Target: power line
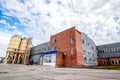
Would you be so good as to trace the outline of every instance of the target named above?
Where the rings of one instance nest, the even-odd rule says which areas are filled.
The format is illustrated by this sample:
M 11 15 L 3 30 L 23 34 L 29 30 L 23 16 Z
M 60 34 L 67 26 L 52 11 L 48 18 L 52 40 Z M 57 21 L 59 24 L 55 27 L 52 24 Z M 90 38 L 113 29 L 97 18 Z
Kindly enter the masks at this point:
M 74 12 L 74 16 L 76 23 L 75 27 L 80 28 L 78 26 L 80 23 L 79 19 L 77 17 L 78 11 L 79 10 L 75 11 L 75 7 L 73 3 L 73 0 L 71 0 L 73 12 Z M 78 8 L 80 6 L 76 5 L 76 7 Z M 76 4 L 77 4 L 78 1 L 76 0 Z M 77 11 L 77 15 L 76 13 Z
M 80 16 L 78 15 L 79 13 L 79 7 L 78 3 L 81 3 L 77 0 L 76 0 L 77 10 L 77 14 L 79 17 L 78 19 L 77 17 L 78 22 L 78 26 L 80 25 L 80 21 L 81 15 Z M 79 28 L 80 27 L 78 27 L 78 28 Z
M 76 22 L 76 26 L 77 24 L 77 18 L 75 12 L 75 8 L 72 0 L 71 0 L 72 6 L 73 11 L 75 20 Z

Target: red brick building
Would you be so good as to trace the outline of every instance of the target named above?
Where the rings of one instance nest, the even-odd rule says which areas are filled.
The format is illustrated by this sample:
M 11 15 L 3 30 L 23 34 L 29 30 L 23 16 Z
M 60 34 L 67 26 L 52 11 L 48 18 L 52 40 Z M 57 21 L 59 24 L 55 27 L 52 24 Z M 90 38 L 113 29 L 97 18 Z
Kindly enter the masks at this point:
M 84 58 L 84 52 L 82 48 L 83 44 L 82 43 L 82 37 L 81 32 L 80 32 L 73 27 L 74 28 L 71 28 L 59 33 L 52 36 L 51 35 L 50 42 L 50 50 L 56 49 L 57 51 L 61 51 L 65 53 L 66 55 L 64 56 L 63 57 L 61 53 L 57 53 L 56 56 L 56 66 L 84 66 L 85 62 L 84 63 L 85 58 L 84 60 L 85 56 Z

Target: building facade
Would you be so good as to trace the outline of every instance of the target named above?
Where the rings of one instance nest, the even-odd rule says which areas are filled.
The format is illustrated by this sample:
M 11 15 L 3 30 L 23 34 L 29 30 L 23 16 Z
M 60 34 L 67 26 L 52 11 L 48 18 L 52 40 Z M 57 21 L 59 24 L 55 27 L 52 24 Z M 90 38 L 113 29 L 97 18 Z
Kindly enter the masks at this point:
M 72 28 L 71 28 L 62 32 L 59 33 L 52 36 L 51 35 L 50 44 L 50 48 L 51 50 L 56 49 L 56 50 L 64 52 L 67 55 L 63 56 L 61 55 L 63 54 L 56 54 L 56 66 L 92 66 L 97 65 L 97 61 L 96 46 L 95 44 L 86 34 L 82 33 L 75 29 L 75 27 L 74 27 Z M 84 44 L 83 42 L 84 40 Z
M 98 54 L 98 64 L 101 65 L 118 65 L 119 67 L 120 63 L 120 42 L 117 43 L 109 44 L 97 46 Z
M 96 46 L 93 40 L 90 39 L 85 33 L 81 33 L 82 37 L 82 47 L 84 58 L 84 65 L 87 66 L 93 66 L 94 64 L 94 66 L 98 64 L 97 57 L 98 59 L 97 53 Z
M 44 65 L 48 65 L 55 66 L 56 56 L 55 52 L 54 54 L 45 55 L 41 54 L 46 51 L 47 51 L 51 50 L 49 48 L 49 42 L 47 42 L 33 47 L 32 46 L 31 52 L 30 61 L 33 60 L 33 64 Z
M 92 40 L 84 33 L 80 32 L 73 27 L 69 29 L 68 29 L 56 34 L 51 36 L 50 38 L 50 42 L 48 42 L 32 47 L 31 54 L 31 58 L 29 59 L 34 61 L 32 62 L 35 64 L 45 65 L 60 66 L 88 66 L 105 65 L 120 65 L 120 42 L 118 43 L 104 45 L 96 46 L 93 40 Z M 57 52 L 50 54 L 52 53 L 45 55 L 47 54 L 42 54 L 46 52 L 46 51 L 50 52 L 53 51 L 57 51 Z
M 32 54 L 31 58 L 34 62 L 34 63 L 46 65 L 46 64 L 50 65 L 59 66 L 92 66 L 97 65 L 97 59 L 96 46 L 94 42 L 85 34 L 80 32 L 73 27 L 74 28 L 71 28 L 56 34 L 51 36 L 50 41 L 51 42 L 47 43 L 41 44 L 32 48 L 31 54 Z M 47 50 L 54 51 L 56 50 L 57 52 L 58 53 L 46 55 L 42 56 L 42 54 L 39 54 L 45 51 Z M 43 50 L 41 49 L 45 47 L 49 47 L 49 49 Z M 63 52 L 64 54 L 64 55 L 62 54 Z M 42 57 L 39 56 L 41 55 Z M 41 61 L 42 59 L 42 63 Z M 39 52 L 40 51 L 42 52 Z

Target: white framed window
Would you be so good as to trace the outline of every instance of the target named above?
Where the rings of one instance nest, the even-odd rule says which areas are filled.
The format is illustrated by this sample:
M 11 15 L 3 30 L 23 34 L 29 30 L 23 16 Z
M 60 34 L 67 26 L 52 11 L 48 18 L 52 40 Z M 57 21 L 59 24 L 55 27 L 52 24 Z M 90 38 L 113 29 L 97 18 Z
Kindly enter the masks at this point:
M 56 43 L 57 39 L 55 37 L 52 41 L 52 43 Z
M 74 38 L 73 37 L 70 39 L 71 43 L 74 43 Z
M 72 48 L 71 51 L 71 55 L 74 55 L 74 48 Z

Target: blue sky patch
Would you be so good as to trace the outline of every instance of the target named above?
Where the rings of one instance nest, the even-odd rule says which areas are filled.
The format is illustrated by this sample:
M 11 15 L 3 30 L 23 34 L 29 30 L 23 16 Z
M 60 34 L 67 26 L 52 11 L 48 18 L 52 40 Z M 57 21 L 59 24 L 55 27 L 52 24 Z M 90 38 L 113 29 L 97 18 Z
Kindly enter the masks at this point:
M 41 15 L 41 13 L 32 13 L 32 15 L 37 16 Z
M 2 18 L 2 11 L 0 9 L 0 21 Z
M 114 17 L 115 22 L 117 22 L 119 19 L 119 17 L 117 16 Z
M 46 16 L 51 17 L 51 14 L 49 13 L 46 14 L 48 15 Z
M 25 0 L 19 0 L 21 3 L 25 4 Z
M 3 20 L 6 20 L 6 22 L 8 22 L 10 25 L 15 25 L 15 24 L 17 22 L 17 23 L 21 23 L 19 22 L 18 18 L 11 16 L 4 15 L 5 17 L 2 17 Z M 7 18 L 6 18 L 7 17 Z
M 46 5 L 47 4 L 50 4 L 52 2 L 49 0 L 45 0 Z
M 62 5 L 62 2 L 61 1 L 57 1 L 57 4 Z

